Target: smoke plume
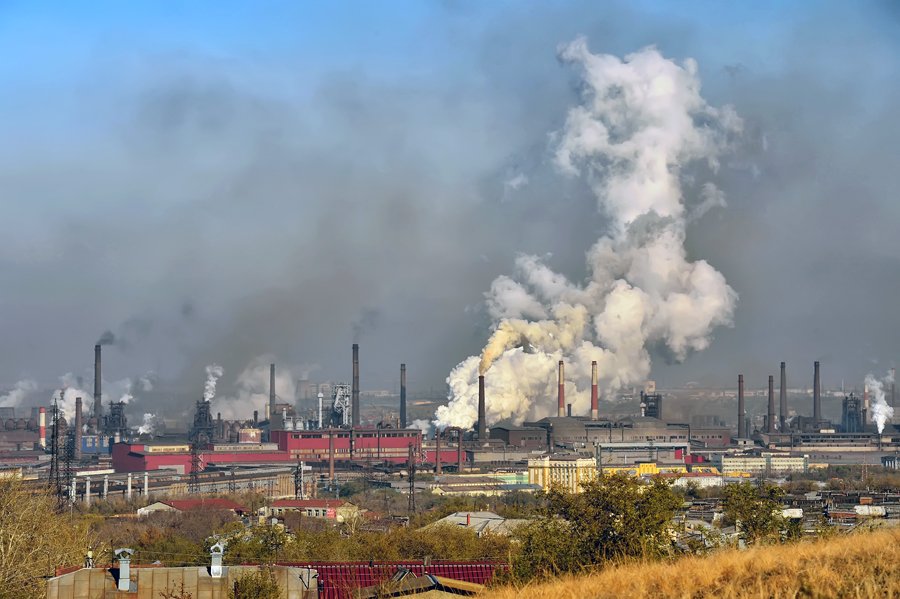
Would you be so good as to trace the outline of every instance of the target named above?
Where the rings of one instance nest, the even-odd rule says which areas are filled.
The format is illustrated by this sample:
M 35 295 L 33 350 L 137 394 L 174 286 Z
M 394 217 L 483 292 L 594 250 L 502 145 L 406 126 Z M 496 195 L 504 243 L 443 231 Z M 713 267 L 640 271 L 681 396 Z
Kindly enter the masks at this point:
M 584 103 L 569 110 L 563 129 L 555 135 L 555 165 L 564 173 L 583 176 L 596 197 L 599 209 L 609 218 L 609 231 L 587 251 L 588 280 L 578 285 L 550 268 L 537 256 L 522 255 L 516 262 L 516 277 L 498 277 L 485 297 L 495 328 L 480 356 L 472 356 L 455 367 L 448 378 L 450 402 L 436 411 L 437 425 L 471 427 L 477 416 L 477 375 L 486 374 L 488 421 L 546 416 L 551 410 L 557 360 L 570 361 L 567 395 L 579 410 L 587 410 L 591 360 L 597 360 L 606 393 L 644 380 L 650 372 L 649 346 L 665 348 L 675 360 L 683 360 L 691 352 L 708 348 L 713 327 L 730 324 L 737 296 L 719 272 L 704 260 L 690 261 L 684 247 L 688 214 L 682 190 L 683 170 L 689 164 L 702 163 L 714 172 L 731 136 L 740 132 L 742 123 L 731 107 L 713 108 L 701 96 L 696 64 L 691 58 L 680 64 L 663 57 L 654 47 L 646 48 L 625 57 L 592 54 L 582 37 L 559 49 L 561 60 L 580 69 L 584 87 Z M 703 209 L 725 202 L 722 193 L 709 182 L 702 187 Z
M 38 386 L 36 381 L 29 379 L 24 379 L 15 383 L 14 387 L 7 393 L 0 396 L 0 407 L 17 407 L 21 405 L 28 395 L 37 390 Z
M 138 434 L 145 435 L 153 435 L 155 429 L 157 417 L 154 414 L 146 413 L 143 415 L 142 424 L 138 428 Z
M 870 394 L 873 398 L 871 402 L 871 416 L 872 422 L 876 425 L 878 433 L 881 434 L 887 422 L 891 420 L 894 414 L 894 408 L 887 403 L 885 396 L 885 384 L 889 384 L 893 382 L 892 371 L 890 371 L 883 381 L 878 379 L 871 373 L 866 375 L 865 382 Z
M 262 355 L 251 361 L 241 372 L 235 382 L 235 396 L 220 397 L 215 400 L 215 411 L 222 413 L 224 419 L 247 419 L 255 409 L 263 413 L 269 400 L 269 364 L 278 362 L 272 355 Z M 277 400 L 281 403 L 294 403 L 296 395 L 296 387 L 294 375 L 290 368 L 280 365 L 276 370 L 275 388 Z
M 223 375 L 224 371 L 222 367 L 217 364 L 213 364 L 206 367 L 206 373 L 207 377 L 204 387 L 204 401 L 209 402 L 215 397 L 217 380 Z

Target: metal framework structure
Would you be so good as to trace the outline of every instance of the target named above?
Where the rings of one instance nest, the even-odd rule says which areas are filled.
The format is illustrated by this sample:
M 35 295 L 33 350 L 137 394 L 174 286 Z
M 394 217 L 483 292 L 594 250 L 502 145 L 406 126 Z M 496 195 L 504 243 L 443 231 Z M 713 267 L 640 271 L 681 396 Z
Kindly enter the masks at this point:
M 63 485 L 61 484 L 60 459 L 60 448 L 59 444 L 60 428 L 60 413 L 58 403 L 58 399 L 54 398 L 51 410 L 51 431 L 50 450 L 51 456 L 50 471 L 48 481 L 50 491 L 56 496 L 60 506 L 62 506 L 64 499 Z
M 415 491 L 416 457 L 414 444 L 409 444 L 408 469 L 409 497 L 408 510 L 410 515 L 414 514 L 416 510 Z
M 191 446 L 191 470 L 189 482 L 189 492 L 197 495 L 200 491 L 199 474 L 203 468 L 202 457 L 200 451 L 201 447 L 206 443 L 207 438 L 205 433 L 201 432 L 193 439 Z
M 352 393 L 351 386 L 345 383 L 338 383 L 333 385 L 332 390 L 332 401 L 333 419 L 339 419 L 339 425 L 346 427 L 350 426 L 352 419 Z

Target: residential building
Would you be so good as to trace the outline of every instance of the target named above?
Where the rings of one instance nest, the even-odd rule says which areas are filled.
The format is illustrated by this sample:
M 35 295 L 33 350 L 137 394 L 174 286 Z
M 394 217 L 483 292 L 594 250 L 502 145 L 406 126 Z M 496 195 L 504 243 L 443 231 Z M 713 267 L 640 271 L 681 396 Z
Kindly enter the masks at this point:
M 463 527 L 476 533 L 478 537 L 487 532 L 506 535 L 510 534 L 519 526 L 525 524 L 530 521 L 523 519 L 510 519 L 504 518 L 493 512 L 456 512 L 438 520 L 424 527 L 423 530 L 441 526 Z
M 277 517 L 293 512 L 298 512 L 307 517 L 328 519 L 343 522 L 350 521 L 360 516 L 360 509 L 355 505 L 346 501 L 335 499 L 281 499 L 273 501 L 268 508 L 263 508 L 265 515 L 269 517 Z
M 809 455 L 795 456 L 763 452 L 759 455 L 735 455 L 731 456 L 725 455 L 721 457 L 720 471 L 725 475 L 745 473 L 779 474 L 791 472 L 806 472 L 809 468 Z

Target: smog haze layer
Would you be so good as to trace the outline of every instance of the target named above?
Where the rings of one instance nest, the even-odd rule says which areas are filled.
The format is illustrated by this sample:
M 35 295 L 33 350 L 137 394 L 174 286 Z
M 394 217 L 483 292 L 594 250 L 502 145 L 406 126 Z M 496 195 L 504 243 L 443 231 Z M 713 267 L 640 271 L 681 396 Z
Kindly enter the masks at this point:
M 315 7 L 276 3 L 263 12 L 231 5 L 183 5 L 176 16 L 153 2 L 45 9 L 26 3 L 0 7 L 0 49 L 13 59 L 0 64 L 0 182 L 4 228 L 0 268 L 0 393 L 19 382 L 24 392 L 90 378 L 93 343 L 104 342 L 104 378 L 121 383 L 115 395 L 141 391 L 143 381 L 201 398 L 209 364 L 222 365 L 218 394 L 232 398 L 264 394 L 265 364 L 274 359 L 295 377 L 349 380 L 351 342 L 360 342 L 363 389 L 396 388 L 400 361 L 408 363 L 411 389 L 443 388 L 449 372 L 468 356 L 479 355 L 493 330 L 486 294 L 497 277 L 514 273 L 519 255 L 533 255 L 572 282 L 590 278 L 585 252 L 616 223 L 599 205 L 590 180 L 561 173 L 554 157 L 571 108 L 583 102 L 584 80 L 560 61 L 560 47 L 583 38 L 593 53 L 623 57 L 653 46 L 668 60 L 695 60 L 703 98 L 711 106 L 732 106 L 743 126 L 714 171 L 685 169 L 684 203 L 698 216 L 686 220 L 686 260 L 706 260 L 736 293 L 731 325 L 713 329 L 708 350 L 677 356 L 667 347 L 650 347 L 651 376 L 663 385 L 730 385 L 739 369 L 760 383 L 785 359 L 793 380 L 811 378 L 811 361 L 822 360 L 825 385 L 854 380 L 895 365 L 900 251 L 900 171 L 895 167 L 900 126 L 895 107 L 900 101 L 900 12 L 892 2 L 725 5 L 721 3 L 448 2 L 356 3 Z M 722 195 L 703 193 L 708 180 Z M 293 383 L 278 382 L 287 396 Z

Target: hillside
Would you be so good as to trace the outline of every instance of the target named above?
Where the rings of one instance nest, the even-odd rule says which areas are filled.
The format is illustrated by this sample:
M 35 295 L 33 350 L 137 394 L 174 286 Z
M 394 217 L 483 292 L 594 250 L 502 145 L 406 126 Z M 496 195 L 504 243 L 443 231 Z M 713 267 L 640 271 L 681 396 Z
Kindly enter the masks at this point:
M 704 557 L 689 557 L 670 562 L 636 563 L 609 569 L 597 574 L 566 578 L 557 581 L 520 588 L 504 587 L 486 595 L 489 599 L 538 599 L 652 597 L 688 598 L 695 597 L 747 598 L 767 597 L 778 598 L 801 597 L 900 597 L 900 529 L 846 535 L 819 541 L 751 549 L 746 551 L 729 550 Z

